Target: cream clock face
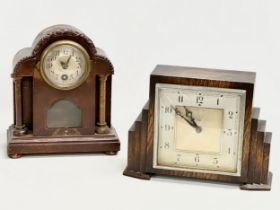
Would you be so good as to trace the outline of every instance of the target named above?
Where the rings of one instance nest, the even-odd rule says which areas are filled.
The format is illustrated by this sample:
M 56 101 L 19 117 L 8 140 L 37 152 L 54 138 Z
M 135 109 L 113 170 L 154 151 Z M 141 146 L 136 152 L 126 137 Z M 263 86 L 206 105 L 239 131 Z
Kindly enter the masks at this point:
M 163 169 L 178 170 L 240 176 L 241 172 L 241 166 L 245 104 L 246 91 L 242 90 L 204 87 L 162 84 L 156 84 L 155 108 L 154 141 L 154 152 L 153 167 Z
M 85 49 L 80 45 L 72 41 L 66 40 L 61 40 L 53 43 L 43 52 L 41 62 L 41 74 L 46 82 L 53 87 L 59 89 L 67 90 L 75 88 L 85 81 L 89 73 L 89 58 L 87 53 Z

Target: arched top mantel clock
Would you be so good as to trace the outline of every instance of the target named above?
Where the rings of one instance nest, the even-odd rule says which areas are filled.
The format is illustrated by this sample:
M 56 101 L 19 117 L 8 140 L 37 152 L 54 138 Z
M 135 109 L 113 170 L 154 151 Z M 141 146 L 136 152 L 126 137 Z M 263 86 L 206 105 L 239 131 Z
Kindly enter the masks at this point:
M 83 33 L 79 30 L 69 25 L 57 25 L 47 28 L 38 34 L 33 43 L 31 48 L 25 48 L 19 51 L 15 56 L 13 63 L 13 71 L 12 75 L 14 88 L 14 123 L 8 130 L 8 155 L 13 158 L 16 158 L 26 154 L 53 153 L 90 152 L 104 152 L 108 154 L 115 154 L 119 151 L 120 145 L 117 135 L 111 124 L 111 91 L 112 75 L 114 71 L 112 64 L 101 49 L 95 47 L 92 41 Z

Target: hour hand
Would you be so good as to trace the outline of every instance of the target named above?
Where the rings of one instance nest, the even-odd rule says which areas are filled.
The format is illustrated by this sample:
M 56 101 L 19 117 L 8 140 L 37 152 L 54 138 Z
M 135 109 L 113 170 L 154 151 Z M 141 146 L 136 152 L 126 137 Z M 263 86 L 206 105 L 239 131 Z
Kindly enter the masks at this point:
M 186 106 L 184 106 L 185 112 L 185 114 L 186 112 L 185 117 L 189 120 L 187 121 L 192 123 L 190 125 L 195 128 L 197 133 L 199 133 L 203 130 L 202 129 L 199 125 L 198 126 L 195 120 L 192 115 L 192 113 L 189 109 L 188 110 Z
M 66 62 L 61 61 L 59 62 L 62 68 L 64 69 L 65 63 Z
M 63 69 L 67 69 L 69 64 L 70 58 L 71 60 L 71 54 L 65 62 L 61 61 L 60 62 L 61 65 Z
M 195 129 L 197 133 L 200 133 L 202 130 L 203 129 L 199 126 L 197 124 L 195 120 L 192 116 L 192 112 L 189 110 L 184 106 L 185 112 L 185 114 L 184 114 L 181 112 L 180 112 L 178 108 L 173 107 L 173 110 L 174 108 L 176 114 L 185 120 L 189 125 Z

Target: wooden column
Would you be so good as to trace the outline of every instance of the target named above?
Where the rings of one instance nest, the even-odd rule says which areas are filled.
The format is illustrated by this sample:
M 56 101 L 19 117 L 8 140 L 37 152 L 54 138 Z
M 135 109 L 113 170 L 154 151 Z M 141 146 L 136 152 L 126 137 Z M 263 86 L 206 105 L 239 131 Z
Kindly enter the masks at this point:
M 100 75 L 99 78 L 99 121 L 97 124 L 96 132 L 99 134 L 108 134 L 110 131 L 107 125 L 106 120 L 106 82 L 108 75 Z
M 15 104 L 15 115 L 14 135 L 24 135 L 26 132 L 27 131 L 25 126 L 23 122 L 23 113 L 22 96 L 22 79 L 21 77 L 17 77 L 15 78 L 14 79 L 14 92 L 15 100 L 14 98 Z

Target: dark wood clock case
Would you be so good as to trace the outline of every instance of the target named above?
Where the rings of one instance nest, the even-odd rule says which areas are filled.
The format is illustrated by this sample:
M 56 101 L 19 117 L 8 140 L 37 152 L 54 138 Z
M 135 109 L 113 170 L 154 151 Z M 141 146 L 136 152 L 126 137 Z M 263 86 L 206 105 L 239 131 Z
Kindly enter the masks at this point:
M 266 121 L 259 119 L 260 108 L 252 108 L 255 79 L 255 73 L 251 72 L 230 71 L 196 68 L 169 66 L 158 65 L 152 73 L 150 79 L 150 93 L 148 101 L 134 123 L 129 130 L 128 135 L 128 157 L 127 166 L 123 174 L 129 176 L 142 179 L 150 179 L 153 174 L 160 174 L 165 175 L 189 177 L 201 179 L 221 181 L 226 182 L 239 183 L 241 188 L 245 190 L 270 190 L 271 186 L 272 174 L 269 170 L 269 161 L 270 145 L 272 134 L 265 131 Z M 246 90 L 246 101 L 244 131 L 244 137 L 242 161 L 241 176 L 234 176 L 213 174 L 197 172 L 190 172 L 175 170 L 166 170 L 153 168 L 153 147 L 154 117 L 155 85 L 156 83 L 162 83 L 188 85 L 241 89 Z
M 14 58 L 12 75 L 14 90 L 14 123 L 9 128 L 7 133 L 8 137 L 8 155 L 12 158 L 17 158 L 24 154 L 70 153 L 79 152 L 79 153 L 102 152 L 109 154 L 116 154 L 120 148 L 120 143 L 116 132 L 111 123 L 111 98 L 112 76 L 114 72 L 113 66 L 102 50 L 95 47 L 92 41 L 83 33 L 74 27 L 67 25 L 56 25 L 43 30 L 35 39 L 31 48 L 25 48 L 19 51 Z M 39 67 L 40 57 L 44 49 L 52 43 L 59 40 L 70 40 L 76 42 L 85 48 L 90 58 L 90 73 L 87 79 L 78 87 L 71 90 L 61 90 L 53 88 L 44 81 L 40 73 Z M 56 103 L 63 100 L 67 100 L 77 107 L 81 123 L 80 127 L 61 127 L 49 128 L 47 125 L 48 112 L 54 107 Z M 65 119 L 73 114 L 70 112 L 65 114 Z

